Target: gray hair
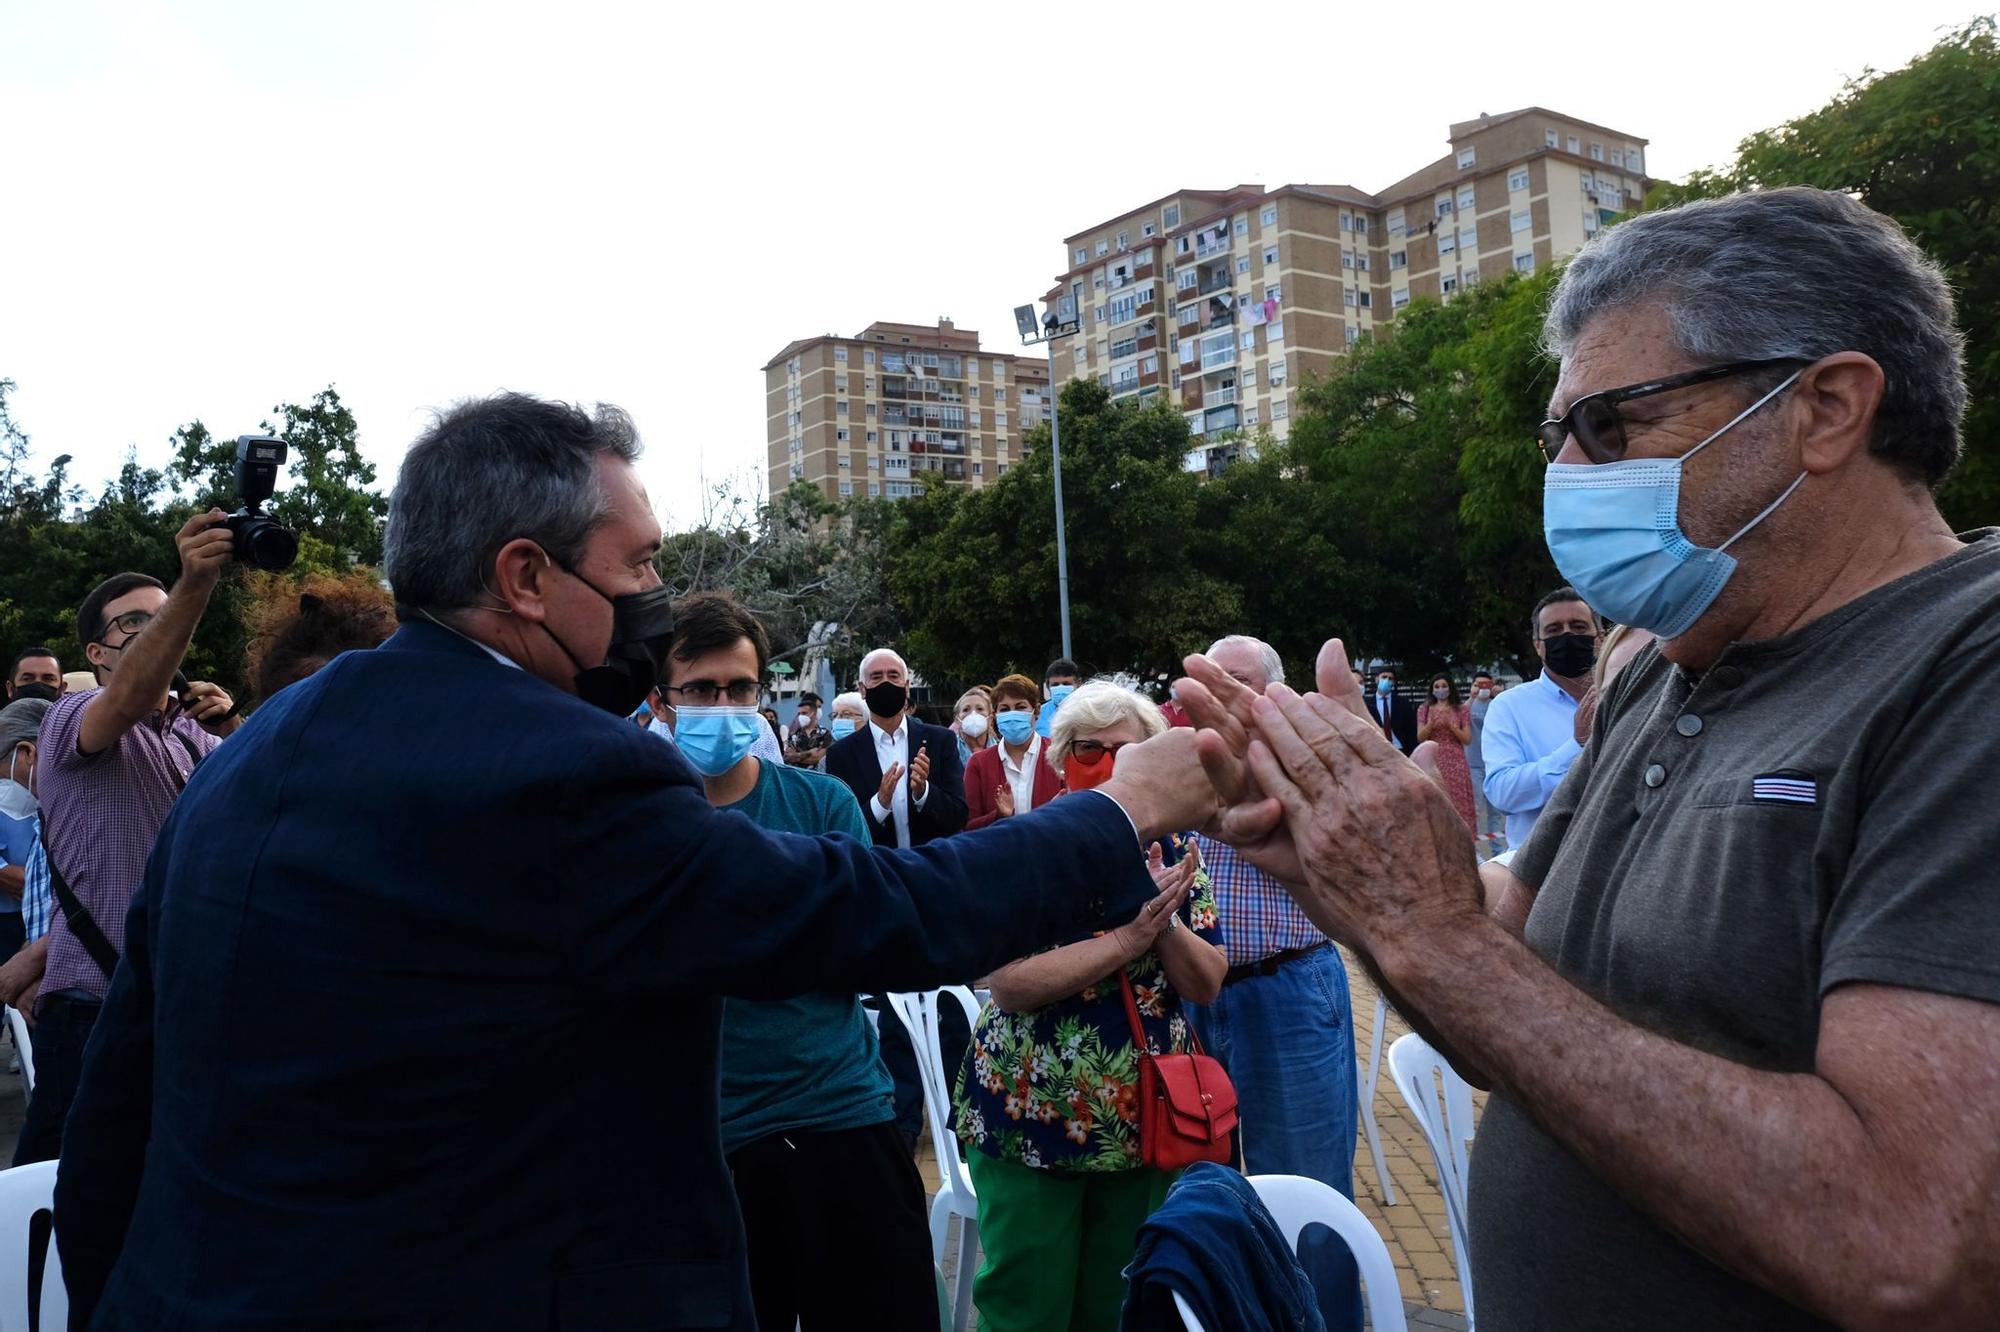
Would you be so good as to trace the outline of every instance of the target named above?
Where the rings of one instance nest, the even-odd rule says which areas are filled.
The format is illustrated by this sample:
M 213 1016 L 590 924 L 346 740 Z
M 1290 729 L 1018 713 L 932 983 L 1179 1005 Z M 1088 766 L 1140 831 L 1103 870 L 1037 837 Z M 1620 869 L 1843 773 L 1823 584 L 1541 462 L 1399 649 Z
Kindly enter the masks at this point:
M 903 670 L 906 680 L 909 676 L 908 662 L 894 649 L 886 647 L 878 647 L 865 654 L 857 667 L 857 682 L 866 675 L 870 661 L 880 656 L 892 657 Z
M 29 698 L 16 700 L 0 709 L 0 757 L 10 757 L 18 744 L 36 742 L 45 716 L 53 705 L 49 700 Z
M 591 534 L 608 515 L 608 500 L 596 474 L 596 458 L 606 452 L 628 463 L 637 459 L 642 448 L 631 417 L 618 408 L 600 404 L 594 416 L 577 407 L 511 392 L 459 404 L 441 415 L 406 455 L 390 500 L 382 566 L 399 605 L 415 609 L 452 610 L 491 603 L 488 580 L 494 557 L 507 542 L 523 538 L 537 542 L 560 567 L 574 569 Z
M 1060 704 L 1052 721 L 1047 760 L 1059 774 L 1063 773 L 1073 742 L 1083 735 L 1101 731 L 1126 720 L 1134 720 L 1148 739 L 1167 730 L 1167 724 L 1157 705 L 1137 691 L 1107 679 L 1096 679 L 1081 685 Z
M 1966 400 L 1962 335 L 1955 326 L 1951 292 L 1940 269 L 1895 222 L 1844 194 L 1798 186 L 1736 194 L 1635 217 L 1600 234 L 1572 259 L 1558 282 L 1545 323 L 1544 340 L 1552 356 L 1565 357 L 1591 321 L 1610 310 L 1658 301 L 1665 309 L 1681 352 L 1706 364 L 1779 357 L 1814 360 L 1843 351 L 1861 351 L 1881 365 L 1886 380 L 1870 451 L 1936 486 L 1959 457 Z
M 1231 634 L 1217 640 L 1210 646 L 1205 655 L 1212 657 L 1216 651 L 1225 647 L 1238 647 L 1247 648 L 1255 654 L 1268 684 L 1285 682 L 1283 663 L 1279 655 L 1268 643 L 1247 635 Z
M 828 706 L 827 713 L 829 718 L 837 714 L 844 708 L 850 708 L 865 718 L 870 714 L 861 693 L 849 691 L 836 695 Z

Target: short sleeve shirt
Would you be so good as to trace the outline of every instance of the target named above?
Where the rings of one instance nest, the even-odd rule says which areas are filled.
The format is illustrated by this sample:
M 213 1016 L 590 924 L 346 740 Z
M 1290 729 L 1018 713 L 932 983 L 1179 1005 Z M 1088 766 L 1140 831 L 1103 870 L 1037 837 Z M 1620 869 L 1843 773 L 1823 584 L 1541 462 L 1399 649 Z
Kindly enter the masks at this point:
M 1840 984 L 1866 982 L 2000 1002 L 2000 826 L 1991 799 L 2000 750 L 1989 694 L 2000 673 L 2000 532 L 1973 533 L 1961 550 L 1776 640 L 1735 644 L 1697 678 L 1648 648 L 1610 690 L 1588 747 L 1554 796 L 1511 869 L 1538 891 L 1524 931 L 1528 946 L 1576 984 L 1636 1025 L 1757 1069 L 1812 1071 L 1823 997 Z M 1503 1326 L 1587 1327 L 1615 1308 L 1622 1328 L 1817 1327 L 1821 1324 L 1712 1264 L 1624 1203 L 1504 1096 L 1494 1095 L 1480 1130 L 1471 1170 L 1472 1252 L 1481 1313 Z
M 212 751 L 220 741 L 172 706 L 133 725 L 100 754 L 84 755 L 78 749 L 82 716 L 100 691 L 92 690 L 60 697 L 47 713 L 39 736 L 37 779 L 49 850 L 54 866 L 112 944 L 123 954 L 125 916 L 159 831 L 200 757 Z M 41 995 L 79 989 L 102 998 L 109 980 L 71 932 L 61 910 L 51 919 L 49 958 Z
M 1006 1013 L 989 1003 L 980 1016 L 959 1074 L 954 1105 L 957 1132 L 967 1147 L 1003 1161 L 1070 1174 L 1131 1170 L 1142 1166 L 1138 1133 L 1138 1050 L 1115 971 L 1074 995 L 1026 1012 Z M 1125 967 L 1150 1053 L 1175 1053 L 1189 1049 L 1189 1021 L 1156 953 L 1148 951 Z M 1203 869 L 1180 912 L 1182 923 L 1210 944 L 1222 945 L 1213 888 Z

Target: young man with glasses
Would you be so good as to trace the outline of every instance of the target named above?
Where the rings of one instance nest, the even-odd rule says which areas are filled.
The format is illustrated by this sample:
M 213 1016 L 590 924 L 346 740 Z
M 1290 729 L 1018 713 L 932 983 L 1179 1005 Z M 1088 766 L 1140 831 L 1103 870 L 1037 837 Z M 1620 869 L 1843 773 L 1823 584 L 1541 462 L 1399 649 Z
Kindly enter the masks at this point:
M 1582 750 L 1574 737 L 1574 715 L 1589 683 L 1600 640 L 1596 616 L 1572 588 L 1564 586 L 1548 594 L 1535 606 L 1531 621 L 1536 653 L 1544 665 L 1540 677 L 1493 699 L 1486 711 L 1480 749 L 1484 765 L 1483 791 L 1489 804 L 1506 816 L 1505 834 L 1509 847 L 1523 847 L 1542 810 Z
M 11 966 L 9 1002 L 34 1016 L 37 1081 L 13 1160 L 18 1165 L 60 1156 L 65 1118 L 75 1093 L 85 1050 L 124 941 L 125 916 L 160 827 L 201 759 L 240 725 L 231 696 L 213 683 L 175 684 L 184 656 L 232 551 L 233 535 L 215 509 L 191 518 L 176 537 L 183 571 L 170 596 L 158 579 L 126 572 L 105 580 L 85 598 L 77 613 L 79 643 L 101 687 L 59 698 L 43 721 L 38 749 L 37 782 L 55 908 L 49 931 Z

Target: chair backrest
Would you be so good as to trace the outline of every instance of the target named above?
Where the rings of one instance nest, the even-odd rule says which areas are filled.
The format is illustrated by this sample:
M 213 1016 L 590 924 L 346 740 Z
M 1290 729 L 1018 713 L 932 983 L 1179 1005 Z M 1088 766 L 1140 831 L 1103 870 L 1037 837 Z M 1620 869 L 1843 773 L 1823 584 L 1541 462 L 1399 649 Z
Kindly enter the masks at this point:
M 34 1066 L 31 1037 L 24 1015 L 12 1006 L 6 1006 L 6 1017 L 11 1038 L 18 1055 L 25 1089 L 31 1096 L 34 1088 Z
M 1406 1332 L 1406 1321 L 1394 1262 L 1377 1229 L 1352 1201 L 1321 1181 L 1298 1175 L 1252 1175 L 1248 1179 L 1283 1234 L 1296 1250 L 1307 1225 L 1322 1224 L 1334 1231 L 1351 1251 L 1361 1275 L 1371 1326 L 1378 1332 Z
M 1413 1032 L 1400 1038 L 1390 1046 L 1389 1057 L 1392 1078 L 1422 1132 L 1436 1164 L 1469 1322 L 1473 1316 L 1474 1298 L 1471 1283 L 1467 1195 L 1468 1145 L 1475 1129 L 1470 1087 L 1428 1043 Z
M 62 1332 L 68 1321 L 68 1306 L 52 1232 L 53 1191 L 59 1162 L 47 1161 L 0 1171 L 0 1332 L 22 1329 Z M 39 1279 L 39 1300 L 30 1301 Z
M 910 1034 L 926 1102 L 926 1113 L 940 1173 L 963 1198 L 974 1196 L 951 1123 L 952 1081 L 958 1059 L 947 1060 L 940 1044 L 938 1005 L 947 994 L 964 1009 L 969 1029 L 976 1028 L 979 1006 L 970 989 L 958 985 L 931 991 L 887 994 L 885 998 Z

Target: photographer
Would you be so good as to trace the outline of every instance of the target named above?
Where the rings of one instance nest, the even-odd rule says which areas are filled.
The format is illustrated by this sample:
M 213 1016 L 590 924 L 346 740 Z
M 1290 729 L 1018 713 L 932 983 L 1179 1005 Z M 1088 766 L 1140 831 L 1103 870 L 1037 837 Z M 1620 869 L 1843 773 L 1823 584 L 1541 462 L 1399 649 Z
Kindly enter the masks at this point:
M 16 1165 L 58 1157 L 87 1042 L 124 941 L 125 915 L 161 825 L 200 760 L 239 725 L 231 696 L 213 683 L 186 684 L 173 693 L 181 664 L 236 541 L 220 508 L 192 517 L 176 536 L 183 573 L 170 596 L 157 580 L 140 573 L 117 573 L 89 593 L 76 614 L 80 644 L 101 688 L 65 696 L 51 707 L 41 729 L 36 777 L 57 908 L 48 934 L 9 964 L 10 1001 L 35 1018 L 36 1085 L 13 1159 Z M 36 966 L 46 968 L 38 989 L 29 987 Z

